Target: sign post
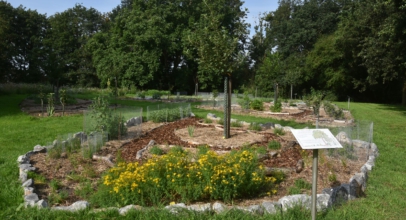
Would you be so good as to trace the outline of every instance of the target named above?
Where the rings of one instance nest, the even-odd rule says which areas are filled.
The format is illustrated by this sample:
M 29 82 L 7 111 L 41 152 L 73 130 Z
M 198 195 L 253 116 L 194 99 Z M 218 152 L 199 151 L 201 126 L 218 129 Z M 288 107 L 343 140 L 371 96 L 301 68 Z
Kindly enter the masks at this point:
M 302 149 L 313 149 L 313 155 L 312 178 L 312 202 L 311 206 L 312 216 L 312 220 L 316 220 L 317 209 L 316 211 L 317 197 L 317 185 L 318 163 L 318 150 L 321 149 L 338 148 L 342 148 L 342 146 L 330 131 L 329 129 L 292 129 L 291 131 L 294 136 L 299 143 Z

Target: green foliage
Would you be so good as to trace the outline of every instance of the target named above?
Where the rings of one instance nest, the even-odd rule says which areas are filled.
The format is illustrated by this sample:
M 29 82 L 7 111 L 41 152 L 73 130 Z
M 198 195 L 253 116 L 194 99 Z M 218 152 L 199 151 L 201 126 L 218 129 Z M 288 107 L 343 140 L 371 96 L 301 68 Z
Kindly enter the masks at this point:
M 251 130 L 258 131 L 262 131 L 262 128 L 259 123 L 253 122 L 251 123 L 250 124 L 249 129 Z
M 81 182 L 78 187 L 74 190 L 75 195 L 79 196 L 80 198 L 85 199 L 89 198 L 94 192 L 94 190 L 90 181 L 83 181 L 85 182 Z
M 187 108 L 163 108 L 163 109 L 152 111 L 149 112 L 149 120 L 150 120 L 156 123 L 163 122 L 172 122 L 181 119 L 181 116 L 185 117 L 189 117 L 190 116 L 189 111 Z
M 324 92 L 315 90 L 316 89 L 311 88 L 311 94 L 310 94 L 305 97 L 305 101 L 307 105 L 313 108 L 314 115 L 319 116 L 320 107 L 321 107 L 325 94 Z
M 60 102 L 62 106 L 62 116 L 64 116 L 65 111 L 65 107 L 67 100 L 67 96 L 66 91 L 65 89 L 61 89 L 59 94 L 60 96 Z
M 233 121 L 235 120 L 231 121 L 231 122 L 230 126 L 233 127 L 242 127 L 242 122 L 237 120 Z
M 37 184 L 46 184 L 47 182 L 46 178 L 44 176 L 33 171 L 29 171 L 28 173 L 27 171 L 27 178 L 29 179 L 33 179 L 34 183 Z
M 130 204 L 153 205 L 167 204 L 172 201 L 177 202 L 191 202 L 204 199 L 217 199 L 229 202 L 242 197 L 251 197 L 263 193 L 270 195 L 276 193 L 275 182 L 278 180 L 274 177 L 265 177 L 263 166 L 259 166 L 254 152 L 244 150 L 240 150 L 224 156 L 218 156 L 214 151 L 201 152 L 196 159 L 197 163 L 191 163 L 188 158 L 192 156 L 183 151 L 172 151 L 167 154 L 160 157 L 155 157 L 149 160 L 142 165 L 137 163 L 121 164 L 117 167 L 110 170 L 104 178 L 103 184 L 107 186 L 111 189 L 112 198 L 118 197 L 117 202 L 122 205 Z
M 335 119 L 344 119 L 344 115 L 343 110 L 337 107 L 331 103 L 326 101 L 323 104 L 325 112 L 326 112 L 328 116 L 333 117 Z
M 49 116 L 53 116 L 55 112 L 54 99 L 54 93 L 49 93 L 47 97 L 48 97 L 47 115 Z
M 283 129 L 284 128 L 274 128 L 274 134 L 280 135 L 284 135 L 285 133 Z
M 192 137 L 194 136 L 195 126 L 188 126 L 188 128 L 187 128 L 189 136 Z
M 269 149 L 278 150 L 282 147 L 281 146 L 280 142 L 276 141 L 277 140 L 273 140 L 268 143 L 268 147 Z
M 177 154 L 181 154 L 185 153 L 185 151 L 182 146 L 175 146 L 171 148 L 169 152 L 170 153 Z
M 154 155 L 163 155 L 164 153 L 164 151 L 158 146 L 154 146 L 150 149 L 150 153 Z
M 145 99 L 145 95 L 146 97 L 145 92 L 141 91 L 140 91 L 137 93 L 137 97 L 143 99 Z
M 301 189 L 311 190 L 310 189 L 312 188 L 312 184 L 301 178 L 296 180 L 295 179 L 294 186 Z
M 270 105 L 270 110 L 273 112 L 281 112 L 282 110 L 282 104 L 279 99 L 273 104 L 275 105 L 271 106 Z
M 250 104 L 250 108 L 255 110 L 262 111 L 264 110 L 263 102 L 257 99 L 254 99 Z
M 301 194 L 304 192 L 302 191 L 310 190 L 312 186 L 312 184 L 308 182 L 301 178 L 296 180 L 295 181 L 293 186 L 288 188 L 288 194 L 290 195 L 297 194 Z
M 100 97 L 95 98 L 92 103 L 89 107 L 89 112 L 90 110 L 89 117 L 95 121 L 94 126 L 90 131 L 107 132 L 110 139 L 116 139 L 127 134 L 127 128 L 124 124 L 124 117 L 110 109 L 110 105 L 107 97 L 103 96 L 98 96 Z
M 60 184 L 57 180 L 53 179 L 52 179 L 49 184 L 50 187 L 52 192 L 54 193 L 57 192 L 60 187 Z
M 244 92 L 243 99 L 238 102 L 239 104 L 243 110 L 248 110 L 250 108 L 250 104 L 251 100 L 250 100 L 248 92 Z

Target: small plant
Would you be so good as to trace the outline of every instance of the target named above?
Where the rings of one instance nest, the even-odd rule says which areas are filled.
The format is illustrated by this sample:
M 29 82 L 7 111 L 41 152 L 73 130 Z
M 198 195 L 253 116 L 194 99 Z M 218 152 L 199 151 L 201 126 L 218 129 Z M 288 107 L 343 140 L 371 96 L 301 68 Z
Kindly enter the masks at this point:
M 244 110 L 248 110 L 250 107 L 250 100 L 248 92 L 244 92 L 243 99 L 238 102 L 242 109 Z
M 145 99 L 145 95 L 146 96 L 144 91 L 139 91 L 137 94 L 138 97 L 142 99 Z
M 62 153 L 63 153 L 63 148 L 61 144 L 61 142 L 57 142 L 59 143 L 55 146 L 47 150 L 47 156 L 50 158 L 56 159 L 60 158 Z
M 274 105 L 270 107 L 270 110 L 273 112 L 281 112 L 282 110 L 282 104 L 279 100 L 275 102 L 274 101 Z
M 41 117 L 43 117 L 44 107 L 44 100 L 46 96 L 44 92 L 44 87 L 43 85 L 39 85 L 38 93 L 38 97 L 41 101 Z
M 52 192 L 54 193 L 57 192 L 60 187 L 60 185 L 58 181 L 54 179 L 52 179 L 49 184 L 50 187 Z
M 53 116 L 55 112 L 54 99 L 54 93 L 49 93 L 48 95 L 48 99 L 47 114 L 49 116 Z
M 45 177 L 42 175 L 32 171 L 28 171 L 30 172 L 27 172 L 27 178 L 29 179 L 33 179 L 34 183 L 37 184 L 46 184 L 47 181 Z
M 180 154 L 184 153 L 186 151 L 182 148 L 184 147 L 179 146 L 175 146 L 171 148 L 169 152 L 169 153 Z
M 233 121 L 235 120 L 231 121 L 231 122 L 230 126 L 233 127 L 242 127 L 242 122 L 241 122 L 237 120 Z
M 255 110 L 262 111 L 263 111 L 264 107 L 263 106 L 263 102 L 258 99 L 256 99 L 250 103 L 250 108 Z
M 281 144 L 277 141 L 275 140 L 273 140 L 268 143 L 268 148 L 274 150 L 279 150 L 281 148 Z
M 303 179 L 302 178 L 295 180 L 294 185 L 294 186 L 288 188 L 288 193 L 289 195 L 296 194 L 300 194 L 303 192 L 301 191 L 310 190 L 312 186 L 312 185 Z
M 64 116 L 66 101 L 67 103 L 67 97 L 66 90 L 62 89 L 61 91 L 60 89 L 60 102 L 62 106 L 62 116 Z
M 94 193 L 94 190 L 90 182 L 88 181 L 86 181 L 81 183 L 80 182 L 79 187 L 77 187 L 74 191 L 75 195 L 76 195 L 84 199 L 88 198 L 88 197 Z
M 259 154 L 266 154 L 267 152 L 266 148 L 262 146 L 257 148 L 256 147 L 256 152 Z
M 94 125 L 91 129 L 91 131 L 96 131 L 100 132 L 105 133 L 107 132 L 110 140 L 119 138 L 127 134 L 127 128 L 124 124 L 124 118 L 118 113 L 113 111 L 110 107 L 109 102 L 105 96 L 100 96 L 95 98 L 92 103 L 89 107 L 90 113 L 89 112 L 90 118 L 94 121 Z
M 328 116 L 333 117 L 333 118 L 338 120 L 340 119 L 344 119 L 344 115 L 343 110 L 335 106 L 331 103 L 327 101 L 326 100 L 323 104 L 324 109 Z
M 262 128 L 259 123 L 253 122 L 254 123 L 250 123 L 249 129 L 251 130 L 258 131 L 262 131 Z
M 217 98 L 219 94 L 218 90 L 214 89 L 213 89 L 212 93 L 213 103 L 213 107 L 216 107 L 216 102 L 217 104 L 216 99 Z
M 335 173 L 331 172 L 329 172 L 328 177 L 329 182 L 331 183 L 335 183 L 337 181 L 337 177 L 336 177 Z
M 285 133 L 283 129 L 284 128 L 274 128 L 274 134 L 280 135 L 284 135 Z
M 69 192 L 65 190 L 61 190 L 59 193 L 55 192 L 50 194 L 48 197 L 48 202 L 51 204 L 59 204 L 66 200 L 69 196 Z
M 194 136 L 195 126 L 188 126 L 188 128 L 187 128 L 189 136 L 192 137 Z
M 308 182 L 301 178 L 296 180 L 295 179 L 294 185 L 298 188 L 302 189 L 309 190 L 312 188 L 312 184 Z
M 300 189 L 296 187 L 289 187 L 288 190 L 288 194 L 290 195 L 301 194 L 302 193 L 301 189 Z
M 154 155 L 163 155 L 164 153 L 164 152 L 161 148 L 157 146 L 153 146 L 150 150 L 150 153 Z
M 161 93 L 159 92 L 154 93 L 152 95 L 152 99 L 159 100 L 161 99 Z

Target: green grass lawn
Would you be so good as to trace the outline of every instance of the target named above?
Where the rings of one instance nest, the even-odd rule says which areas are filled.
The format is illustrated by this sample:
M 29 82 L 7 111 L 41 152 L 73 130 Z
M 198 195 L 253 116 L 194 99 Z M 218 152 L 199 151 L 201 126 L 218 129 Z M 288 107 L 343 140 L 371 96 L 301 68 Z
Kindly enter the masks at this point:
M 81 131 L 83 126 L 83 119 L 82 115 L 62 117 L 40 118 L 32 117 L 21 112 L 18 105 L 27 96 L 23 95 L 0 96 L 0 214 L 0 219 L 179 219 L 180 216 L 175 216 L 162 209 L 151 209 L 141 212 L 133 212 L 126 216 L 121 216 L 115 211 L 100 213 L 93 213 L 87 210 L 76 213 L 64 213 L 52 211 L 20 208 L 23 201 L 23 193 L 18 178 L 17 157 L 32 149 L 37 144 L 45 145 L 55 139 L 58 135 Z M 352 201 L 344 205 L 319 214 L 318 219 L 403 219 L 406 214 L 406 164 L 403 160 L 406 155 L 406 109 L 401 106 L 360 103 L 351 103 L 351 111 L 356 119 L 374 121 L 374 140 L 380 151 L 380 155 L 376 161 L 376 166 L 369 176 L 366 197 Z M 310 219 L 310 212 L 296 209 L 281 216 L 252 216 L 238 211 L 234 211 L 219 215 L 186 212 L 181 215 L 183 219 Z M 305 127 L 309 125 L 299 125 L 290 121 L 278 121 L 253 117 L 232 115 L 232 118 L 249 122 L 258 122 L 269 121 L 283 125 L 298 128 Z M 145 112 L 147 106 L 152 104 L 148 102 L 136 102 L 129 100 L 119 100 L 117 104 L 143 107 Z M 213 112 L 222 118 L 222 112 L 194 109 L 195 102 L 192 106 L 192 110 L 198 117 L 205 117 L 208 112 Z M 346 108 L 348 103 L 336 103 L 341 107 Z

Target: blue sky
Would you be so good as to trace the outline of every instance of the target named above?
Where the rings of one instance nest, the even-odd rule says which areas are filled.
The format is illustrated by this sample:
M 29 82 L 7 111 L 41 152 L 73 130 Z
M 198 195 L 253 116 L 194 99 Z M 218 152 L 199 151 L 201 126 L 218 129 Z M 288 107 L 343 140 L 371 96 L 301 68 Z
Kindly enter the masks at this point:
M 57 12 L 62 12 L 69 8 L 72 8 L 77 3 L 81 4 L 87 8 L 92 7 L 103 13 L 111 11 L 115 7 L 120 4 L 121 0 L 5 0 L 8 2 L 14 7 L 17 7 L 21 5 L 28 9 L 35 10 L 42 14 L 47 14 L 47 16 L 50 16 Z M 245 0 L 244 7 L 248 8 L 249 12 L 247 18 L 247 22 L 251 24 L 251 31 L 250 35 L 254 34 L 253 33 L 253 28 L 255 24 L 254 22 L 257 21 L 259 13 L 267 12 L 276 10 L 278 6 L 278 0 Z

